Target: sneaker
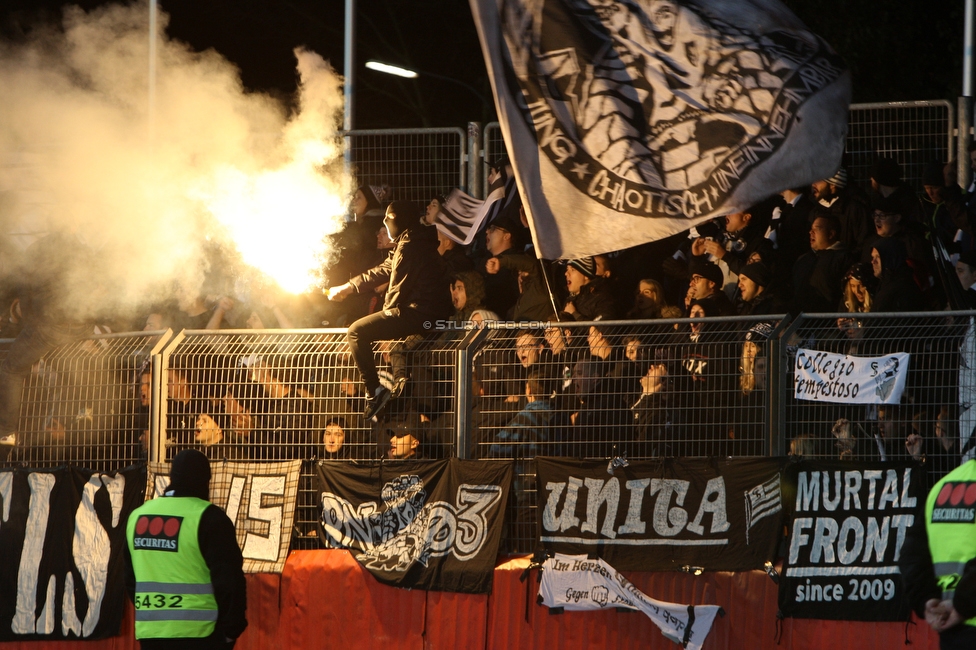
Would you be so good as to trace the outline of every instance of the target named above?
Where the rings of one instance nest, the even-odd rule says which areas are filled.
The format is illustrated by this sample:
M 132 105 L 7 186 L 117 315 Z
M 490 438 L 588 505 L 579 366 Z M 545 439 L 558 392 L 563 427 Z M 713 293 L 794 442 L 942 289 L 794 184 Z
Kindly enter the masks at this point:
M 403 393 L 406 385 L 408 381 L 408 377 L 399 377 L 395 380 L 391 390 L 391 395 L 393 399 L 399 398 Z
M 16 446 L 17 438 L 17 434 L 14 432 L 0 438 L 0 446 Z
M 371 420 L 380 413 L 392 397 L 392 393 L 386 387 L 379 386 L 373 396 L 367 398 L 367 403 L 364 416 L 367 420 Z

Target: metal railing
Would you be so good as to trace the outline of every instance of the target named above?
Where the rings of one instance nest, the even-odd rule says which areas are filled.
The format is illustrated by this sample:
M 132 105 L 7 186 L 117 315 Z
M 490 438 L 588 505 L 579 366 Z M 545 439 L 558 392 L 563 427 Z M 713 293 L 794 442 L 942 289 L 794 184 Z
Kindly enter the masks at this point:
M 952 104 L 944 100 L 922 100 L 916 101 L 852 104 L 849 108 L 845 160 L 853 177 L 860 183 L 868 184 L 872 167 L 878 155 L 895 158 L 902 167 L 903 180 L 917 191 L 922 191 L 921 177 L 926 166 L 933 161 L 946 162 L 955 157 L 955 112 Z M 498 121 L 485 125 L 482 150 L 486 160 L 492 160 L 506 152 Z
M 152 381 L 158 370 L 159 354 L 171 331 L 100 335 L 57 348 L 35 365 L 24 384 L 16 447 L 9 449 L 7 462 L 38 467 L 50 467 L 69 463 L 82 465 L 100 471 L 118 469 L 147 458 L 148 433 L 151 428 L 153 396 L 161 396 L 158 381 Z M 6 356 L 11 340 L 3 341 L 2 356 Z
M 296 524 L 300 530 L 311 530 L 317 517 L 313 479 L 314 463 L 321 458 L 369 464 L 389 456 L 391 437 L 407 432 L 418 438 L 424 457 L 515 458 L 517 478 L 507 550 L 530 551 L 535 513 L 534 456 L 541 455 L 605 458 L 626 454 L 630 460 L 668 455 L 706 456 L 802 455 L 866 459 L 919 457 L 932 480 L 957 463 L 976 423 L 969 409 L 976 400 L 976 312 L 930 312 L 906 314 L 815 314 L 796 317 L 728 318 L 540 324 L 493 323 L 481 330 L 442 330 L 423 337 L 378 344 L 375 357 L 383 381 L 391 381 L 390 355 L 403 354 L 411 377 L 403 396 L 393 401 L 378 422 L 364 422 L 361 382 L 347 351 L 344 330 L 233 330 L 135 333 L 98 336 L 60 348 L 45 356 L 25 383 L 18 445 L 9 451 L 8 463 L 50 466 L 70 462 L 108 471 L 146 458 L 165 461 L 182 448 L 195 447 L 216 459 L 303 460 Z M 902 403 L 888 407 L 799 401 L 793 397 L 794 364 L 798 348 L 859 356 L 906 352 L 911 356 Z M 295 548 L 316 547 L 317 539 L 301 536 L 294 540 Z
M 393 189 L 393 199 L 414 201 L 425 204 L 435 195 L 445 194 L 455 187 L 467 188 L 467 138 L 465 130 L 460 128 L 428 128 L 423 129 L 354 130 L 342 133 L 349 139 L 354 176 L 362 183 L 386 183 Z
M 903 180 L 917 191 L 922 191 L 921 178 L 927 165 L 934 161 L 944 163 L 955 157 L 954 136 L 955 123 L 954 108 L 950 102 L 943 100 L 852 104 L 849 113 L 846 158 L 850 173 L 860 182 L 866 184 L 870 177 L 871 168 L 878 155 L 895 158 L 902 167 Z

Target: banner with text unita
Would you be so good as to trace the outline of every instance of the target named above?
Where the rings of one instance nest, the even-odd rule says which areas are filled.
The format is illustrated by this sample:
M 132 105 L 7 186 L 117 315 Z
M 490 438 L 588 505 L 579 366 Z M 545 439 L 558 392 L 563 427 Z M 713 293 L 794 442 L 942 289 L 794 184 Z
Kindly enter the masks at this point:
M 583 461 L 560 458 L 536 458 L 540 497 L 539 535 L 541 545 L 551 553 L 597 555 L 620 570 L 667 571 L 725 570 L 730 571 L 758 569 L 773 558 L 782 532 L 780 482 L 781 459 L 697 459 L 673 458 L 629 463 L 627 467 L 615 467 L 609 475 L 606 461 Z
M 877 357 L 858 357 L 814 350 L 798 349 L 794 366 L 794 398 L 804 400 L 837 403 L 868 404 L 898 404 L 904 390 L 909 366 L 909 353 L 895 353 Z

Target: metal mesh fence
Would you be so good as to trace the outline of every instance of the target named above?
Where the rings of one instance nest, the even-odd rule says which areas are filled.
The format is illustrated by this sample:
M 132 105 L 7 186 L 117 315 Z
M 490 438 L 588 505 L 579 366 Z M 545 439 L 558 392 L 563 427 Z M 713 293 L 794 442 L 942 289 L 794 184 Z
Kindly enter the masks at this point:
M 433 129 L 391 130 L 357 130 L 348 132 L 355 174 L 360 183 L 375 184 L 385 183 L 393 189 L 393 199 L 414 201 L 426 204 L 434 195 L 445 194 L 454 188 L 466 186 L 465 164 L 466 132 L 458 127 Z
M 959 464 L 962 439 L 968 439 L 972 425 L 960 429 L 960 418 L 968 417 L 960 411 L 960 379 L 972 385 L 970 361 L 960 352 L 969 334 L 970 314 L 945 312 L 908 315 L 860 314 L 854 320 L 850 314 L 801 316 L 785 332 L 781 349 L 783 374 L 783 434 L 796 455 L 867 460 L 916 458 L 924 461 L 929 480 L 934 480 Z M 896 352 L 905 352 L 910 355 L 906 386 L 899 403 L 890 405 L 825 403 L 795 399 L 793 395 L 798 353 L 801 349 L 864 357 L 877 357 Z
M 846 154 L 850 172 L 858 182 L 865 184 L 869 181 L 872 166 L 878 155 L 895 158 L 901 165 L 904 180 L 918 191 L 922 190 L 921 177 L 926 165 L 933 161 L 945 162 L 954 157 L 953 138 L 955 124 L 953 104 L 944 100 L 853 104 L 849 108 Z M 485 125 L 483 151 L 487 159 L 492 160 L 506 151 L 498 122 Z
M 169 460 L 183 448 L 198 448 L 213 459 L 269 461 L 291 459 L 303 459 L 295 527 L 300 530 L 313 530 L 318 511 L 313 482 L 315 459 L 362 461 L 386 457 L 391 449 L 391 430 L 399 438 L 407 430 L 421 442 L 420 453 L 430 458 L 455 456 L 455 354 L 453 345 L 433 340 L 388 341 L 377 346 L 376 359 L 382 382 L 391 382 L 389 355 L 404 352 L 411 378 L 402 396 L 390 404 L 378 421 L 364 420 L 365 399 L 359 374 L 349 355 L 344 330 L 187 331 L 163 353 L 165 390 L 164 427 L 157 449 L 159 458 Z M 305 537 L 295 541 L 300 548 L 316 547 L 318 538 Z
M 900 163 L 904 180 L 918 191 L 922 189 L 921 178 L 926 165 L 935 160 L 944 163 L 954 156 L 953 141 L 954 117 L 953 106 L 947 101 L 939 100 L 850 105 L 846 151 L 850 169 L 855 179 L 865 184 L 869 181 L 871 168 L 877 156 L 893 157 Z
M 141 333 L 102 335 L 78 341 L 52 351 L 34 366 L 24 383 L 16 446 L 10 449 L 7 461 L 37 467 L 49 467 L 69 463 L 87 467 L 97 471 L 111 471 L 145 459 L 150 425 L 150 399 L 152 368 L 155 353 L 169 333 Z M 2 351 L 5 356 L 11 342 L 7 342 Z
M 492 122 L 485 126 L 483 130 L 483 140 L 481 149 L 484 161 L 493 161 L 502 155 L 506 153 L 506 149 L 499 122 Z M 489 185 L 487 179 L 489 170 L 486 165 L 482 165 L 484 177 L 483 176 L 482 187 L 486 189 Z
M 197 331 L 180 333 L 161 351 L 168 332 L 99 336 L 59 348 L 36 365 L 25 384 L 18 442 L 6 462 L 45 466 L 72 463 L 108 471 L 147 458 L 143 434 L 153 428 L 149 458 L 167 461 L 182 448 L 198 447 L 214 459 L 268 461 L 299 459 L 303 464 L 299 489 L 294 548 L 317 548 L 317 537 L 308 536 L 318 515 L 312 468 L 316 459 L 368 462 L 388 456 L 392 439 L 407 430 L 419 440 L 423 457 L 470 456 L 485 459 L 514 459 L 517 466 L 505 550 L 531 551 L 536 515 L 535 457 L 542 454 L 575 457 L 743 456 L 775 454 L 792 446 L 793 453 L 816 457 L 918 459 L 932 482 L 958 464 L 976 423 L 969 407 L 976 402 L 976 332 L 970 311 L 907 314 L 802 315 L 790 324 L 773 317 L 662 321 L 623 321 L 527 326 L 492 322 L 487 329 L 377 344 L 375 356 L 383 381 L 391 381 L 390 355 L 404 353 L 411 378 L 402 397 L 392 401 L 379 422 L 364 422 L 361 380 L 348 354 L 344 330 Z M 901 351 L 910 354 L 906 388 L 899 403 L 890 405 L 836 404 L 794 399 L 794 368 L 800 348 L 870 358 Z
M 632 322 L 565 323 L 544 329 L 492 329 L 482 348 L 473 354 L 476 410 L 472 424 L 477 458 L 515 458 L 516 479 L 508 519 L 513 525 L 506 538 L 510 551 L 530 551 L 535 532 L 536 494 L 534 459 L 536 455 L 607 459 L 623 455 L 629 459 L 669 456 L 750 456 L 767 454 L 771 343 L 781 320 L 776 317 Z

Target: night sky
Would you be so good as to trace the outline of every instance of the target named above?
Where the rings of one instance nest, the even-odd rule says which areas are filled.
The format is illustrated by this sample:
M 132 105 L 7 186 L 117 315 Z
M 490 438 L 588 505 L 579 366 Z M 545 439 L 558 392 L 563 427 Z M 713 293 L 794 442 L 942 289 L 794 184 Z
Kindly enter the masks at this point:
M 493 121 L 494 107 L 477 95 L 490 99 L 490 87 L 467 0 L 358 0 L 357 53 L 358 64 L 356 128 L 463 126 L 469 121 Z M 855 102 L 925 99 L 954 99 L 961 91 L 962 3 L 951 0 L 906 0 L 895 3 L 879 3 L 873 0 L 786 0 L 786 4 L 813 30 L 833 45 L 853 69 Z M 343 54 L 344 0 L 160 0 L 160 6 L 171 15 L 169 35 L 200 49 L 213 48 L 239 66 L 246 88 L 271 93 L 289 102 L 294 95 L 296 76 L 292 49 L 302 45 L 323 55 L 342 73 Z M 0 0 L 0 35 L 15 40 L 27 34 L 37 19 L 57 20 L 62 3 L 55 0 Z M 408 81 L 362 68 L 370 58 L 459 80 L 471 87 L 428 77 Z M 96 0 L 82 0 L 76 3 L 87 9 L 104 3 Z

